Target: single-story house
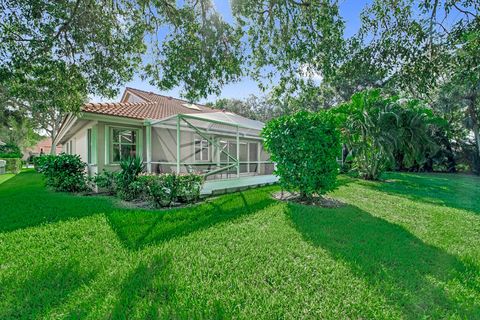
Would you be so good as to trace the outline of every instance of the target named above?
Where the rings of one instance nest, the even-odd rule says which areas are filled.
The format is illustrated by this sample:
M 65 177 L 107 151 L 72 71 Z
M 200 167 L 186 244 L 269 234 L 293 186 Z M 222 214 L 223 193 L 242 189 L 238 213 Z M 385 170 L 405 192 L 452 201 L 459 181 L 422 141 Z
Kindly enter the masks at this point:
M 79 155 L 88 165 L 88 171 L 90 175 L 106 170 L 117 170 L 122 159 L 132 156 L 138 156 L 143 159 L 148 172 L 174 172 L 178 173 L 195 172 L 204 175 L 207 181 L 218 182 L 209 184 L 211 189 L 227 187 L 234 185 L 245 186 L 275 182 L 277 178 L 272 175 L 274 167 L 267 152 L 263 149 L 263 140 L 260 135 L 264 123 L 232 113 L 178 99 L 127 87 L 119 103 L 89 103 L 84 105 L 80 113 L 66 115 L 55 139 L 55 143 L 63 145 L 63 152 Z
M 41 140 L 36 144 L 36 145 L 30 148 L 25 149 L 23 153 L 23 160 L 27 160 L 32 156 L 38 156 L 44 154 L 51 154 L 52 141 L 51 138 L 45 138 Z M 57 145 L 56 148 L 56 152 L 57 154 L 63 151 L 62 145 Z

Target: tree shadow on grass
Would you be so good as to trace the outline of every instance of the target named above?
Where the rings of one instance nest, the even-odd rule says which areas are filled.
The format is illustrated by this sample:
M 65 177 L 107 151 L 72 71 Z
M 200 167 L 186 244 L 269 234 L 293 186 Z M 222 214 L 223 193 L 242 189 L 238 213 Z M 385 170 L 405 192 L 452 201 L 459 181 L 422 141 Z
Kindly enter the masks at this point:
M 153 319 L 162 318 L 160 312 L 166 308 L 172 301 L 175 297 L 175 287 L 171 278 L 171 258 L 167 256 L 157 256 L 146 262 L 141 262 L 127 277 L 120 286 L 121 290 L 117 302 L 114 306 L 111 314 L 111 318 L 116 319 L 145 318 Z M 165 314 L 163 318 L 167 318 Z
M 94 272 L 86 273 L 80 271 L 74 262 L 69 263 L 61 266 L 57 265 L 45 266 L 34 270 L 28 279 L 24 280 L 7 280 L 0 282 L 0 319 L 35 319 L 44 317 L 51 310 L 67 301 L 68 297 L 80 287 L 90 282 L 94 277 Z
M 322 209 L 292 204 L 287 206 L 287 214 L 306 240 L 321 248 L 328 250 L 335 258 L 343 260 L 350 266 L 351 270 L 381 292 L 389 302 L 403 312 L 406 318 L 414 319 L 423 317 L 444 318 L 455 315 L 461 318 L 476 318 L 480 313 L 480 303 L 472 301 L 461 301 L 462 305 L 449 297 L 446 290 L 437 285 L 452 280 L 462 284 L 466 290 L 475 290 L 479 285 L 465 283 L 469 275 L 479 273 L 478 267 L 472 264 L 465 264 L 456 257 L 425 243 L 400 226 L 375 217 L 357 207 L 351 206 L 335 209 Z
M 45 186 L 41 175 L 32 171 L 27 171 L 19 174 L 0 185 L 0 233 L 14 231 L 20 229 L 37 226 L 41 224 L 56 222 L 85 217 L 90 215 L 118 210 L 110 198 L 98 196 L 78 196 L 66 193 L 59 193 L 48 190 Z
M 140 262 L 138 266 L 131 272 L 121 284 L 118 299 L 111 312 L 109 318 L 114 319 L 130 319 L 134 318 L 145 319 L 221 319 L 225 318 L 225 311 L 221 304 L 217 303 L 209 305 L 204 301 L 200 301 L 194 296 L 195 301 L 189 304 L 188 302 L 178 300 L 175 274 L 173 268 L 172 257 L 168 255 L 155 255 L 147 260 Z M 188 309 L 181 309 L 182 306 L 189 305 Z
M 127 248 L 135 250 L 146 246 L 189 234 L 193 232 L 206 229 L 223 222 L 234 220 L 246 215 L 254 213 L 276 202 L 270 196 L 272 188 L 262 188 L 226 195 L 195 206 L 162 211 L 136 212 L 117 211 L 107 215 L 111 225 Z
M 424 173 L 420 174 L 390 173 L 383 176 L 388 181 L 381 183 L 373 183 L 361 181 L 360 183 L 365 186 L 373 189 L 393 195 L 400 195 L 407 198 L 425 203 L 455 208 L 470 211 L 480 215 L 480 203 L 479 199 L 480 189 L 480 177 L 456 174 L 434 174 Z

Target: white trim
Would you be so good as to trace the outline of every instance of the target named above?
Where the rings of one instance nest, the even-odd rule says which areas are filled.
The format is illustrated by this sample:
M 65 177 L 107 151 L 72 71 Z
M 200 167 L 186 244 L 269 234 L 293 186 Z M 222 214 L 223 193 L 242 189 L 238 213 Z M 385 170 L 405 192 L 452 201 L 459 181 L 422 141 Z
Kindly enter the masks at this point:
M 64 124 L 60 127 L 59 131 L 53 140 L 55 144 L 60 144 L 64 136 L 71 128 L 76 122 L 79 119 L 72 113 L 68 113 L 65 117 Z
M 195 136 L 194 134 L 193 145 L 194 161 L 206 162 L 210 162 L 211 157 L 210 152 L 210 145 L 211 145 L 207 139 L 205 139 L 197 134 Z M 203 155 L 204 143 L 208 144 L 207 145 L 206 147 L 207 151 L 207 159 L 203 159 Z M 197 153 L 197 141 L 201 142 L 200 143 L 200 147 L 199 151 L 200 159 L 196 159 Z
M 145 102 L 150 102 L 150 101 L 145 99 L 145 98 L 140 97 L 139 95 L 134 93 L 135 92 L 132 92 L 130 88 L 126 88 L 120 100 L 121 103 L 127 102 L 125 101 L 124 100 L 124 99 L 127 93 L 128 93 L 137 97 Z

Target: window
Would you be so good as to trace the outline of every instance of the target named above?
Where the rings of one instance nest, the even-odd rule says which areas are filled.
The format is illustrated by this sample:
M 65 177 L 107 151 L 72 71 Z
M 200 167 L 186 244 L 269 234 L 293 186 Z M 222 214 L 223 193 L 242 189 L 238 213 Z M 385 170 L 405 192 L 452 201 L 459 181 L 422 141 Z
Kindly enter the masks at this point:
M 258 160 L 258 143 L 251 142 L 250 144 L 249 142 L 249 162 L 257 162 Z M 256 163 L 251 163 L 250 165 L 249 172 L 257 172 L 258 168 L 258 164 Z
M 228 142 L 223 140 L 220 141 L 220 146 L 221 148 L 219 152 L 220 152 L 220 162 L 225 163 L 229 162 L 229 158 L 227 154 L 224 152 L 222 151 L 227 151 L 228 153 Z
M 129 157 L 135 157 L 137 150 L 137 130 L 116 128 L 111 128 L 111 162 L 117 163 Z
M 72 154 L 73 154 L 73 142 L 71 139 L 69 142 L 69 152 L 67 153 Z
M 249 161 L 248 160 L 248 144 L 244 142 L 240 142 L 239 147 L 239 161 L 241 162 L 240 167 L 240 173 L 244 173 L 248 172 L 248 166 L 245 162 Z
M 207 140 L 205 139 L 195 139 L 194 144 L 195 142 L 195 160 L 202 161 L 209 161 L 209 144 Z
M 87 131 L 87 163 L 90 164 L 92 163 L 92 131 L 93 130 L 89 129 Z

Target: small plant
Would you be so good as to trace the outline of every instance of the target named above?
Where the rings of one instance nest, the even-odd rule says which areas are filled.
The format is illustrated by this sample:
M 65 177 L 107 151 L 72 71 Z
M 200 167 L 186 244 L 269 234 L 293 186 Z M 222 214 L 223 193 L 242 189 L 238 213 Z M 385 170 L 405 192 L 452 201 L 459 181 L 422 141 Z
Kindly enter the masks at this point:
M 336 177 L 338 173 L 338 167 L 337 158 L 340 154 L 340 134 L 335 125 L 334 117 L 327 111 L 322 111 L 318 113 L 300 112 L 293 115 L 285 116 L 275 119 L 267 123 L 262 133 L 265 140 L 265 148 L 271 153 L 271 158 L 276 164 L 275 172 L 279 177 L 281 186 L 290 191 L 300 191 L 300 198 L 311 199 L 314 194 L 320 195 L 332 190 L 335 186 Z
M 139 198 L 141 194 L 139 186 L 135 183 L 139 174 L 144 170 L 144 165 L 141 158 L 137 157 L 133 157 L 123 160 L 120 164 L 121 170 L 115 177 L 115 184 L 117 195 L 121 198 L 128 201 L 133 200 Z
M 116 193 L 116 183 L 117 177 L 119 173 L 117 172 L 108 171 L 104 169 L 100 174 L 96 174 L 94 178 L 93 179 L 93 183 L 98 187 L 107 191 L 107 193 L 111 194 L 112 195 Z
M 50 155 L 39 157 L 37 161 L 37 167 L 39 172 L 43 173 L 46 179 L 46 185 L 57 191 L 72 192 L 77 192 L 86 191 L 88 188 L 86 175 L 85 171 L 86 163 L 82 162 L 79 155 L 71 155 L 63 153 L 57 156 Z
M 187 174 L 183 175 L 180 175 L 177 177 L 178 183 L 177 197 L 180 202 L 190 203 L 196 201 L 200 198 L 200 194 L 201 190 L 204 180 L 203 176 L 196 174 Z
M 189 203 L 195 202 L 200 197 L 200 193 L 203 182 L 203 177 L 197 174 L 177 175 L 173 173 L 167 173 L 165 174 L 143 174 L 138 177 L 138 179 L 145 188 L 145 192 L 148 200 L 149 200 L 157 207 L 167 207 L 178 201 L 180 202 Z
M 148 174 L 139 177 L 146 189 L 147 199 L 151 201 L 156 207 L 166 207 L 171 205 L 176 199 L 176 178 L 175 174 L 162 174 L 158 175 L 152 174 Z

